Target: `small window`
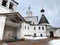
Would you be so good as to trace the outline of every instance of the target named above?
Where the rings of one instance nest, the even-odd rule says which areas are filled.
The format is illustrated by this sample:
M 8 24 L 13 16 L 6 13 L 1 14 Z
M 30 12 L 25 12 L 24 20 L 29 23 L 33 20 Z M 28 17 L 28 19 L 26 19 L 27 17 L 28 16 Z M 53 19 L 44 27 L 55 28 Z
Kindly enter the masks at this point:
M 12 9 L 13 11 L 13 5 L 15 5 L 11 2 L 10 1 L 9 9 Z
M 28 28 L 29 30 L 29 25 Z
M 40 26 L 39 29 L 40 31 Z
M 26 30 L 26 25 L 25 28 Z
M 6 7 L 8 1 L 7 0 L 3 0 L 2 3 L 2 5 Z
M 44 30 L 44 27 L 42 27 L 42 30 Z
M 34 29 L 35 30 L 36 30 L 35 26 Z

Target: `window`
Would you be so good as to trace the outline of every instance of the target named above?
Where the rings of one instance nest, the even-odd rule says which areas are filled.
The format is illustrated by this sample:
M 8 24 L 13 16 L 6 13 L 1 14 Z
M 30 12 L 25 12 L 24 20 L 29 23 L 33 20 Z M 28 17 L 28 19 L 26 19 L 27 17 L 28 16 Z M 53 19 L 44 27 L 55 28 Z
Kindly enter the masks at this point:
M 42 27 L 42 30 L 44 30 L 44 27 Z
M 39 29 L 40 31 L 40 26 Z
M 35 30 L 36 30 L 35 26 L 34 29 Z
M 12 9 L 13 11 L 13 5 L 15 5 L 11 2 L 10 1 L 9 9 Z
M 29 30 L 29 25 L 28 28 Z
M 26 30 L 26 25 L 25 28 Z
M 3 0 L 2 3 L 2 5 L 6 7 L 8 1 L 7 0 Z

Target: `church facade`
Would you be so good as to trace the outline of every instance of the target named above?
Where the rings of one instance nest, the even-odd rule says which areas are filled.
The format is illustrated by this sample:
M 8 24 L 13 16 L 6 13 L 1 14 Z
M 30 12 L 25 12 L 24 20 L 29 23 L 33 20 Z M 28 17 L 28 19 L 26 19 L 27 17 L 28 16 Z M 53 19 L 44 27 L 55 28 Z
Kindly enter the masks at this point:
M 23 23 L 22 22 L 22 27 L 19 33 L 21 33 L 21 38 L 34 37 L 60 37 L 60 28 L 54 27 L 51 25 L 50 24 L 48 20 L 47 19 L 44 14 L 45 10 L 43 9 L 42 8 L 40 12 L 42 13 L 41 16 L 40 20 L 38 22 L 38 16 L 32 16 L 32 11 L 29 9 L 32 7 L 28 7 L 28 11 L 26 12 L 27 16 L 23 18 L 27 21 Z
M 31 7 L 28 7 L 28 11 L 26 12 L 27 16 L 26 17 L 22 17 L 20 13 L 16 12 L 15 9 L 18 4 L 16 1 L 12 0 L 0 0 L 0 40 L 7 40 L 14 39 L 12 40 L 19 39 L 26 39 L 26 37 L 60 37 L 60 28 L 52 27 L 52 24 L 51 26 L 44 14 L 45 10 L 43 9 L 41 9 L 41 13 L 42 13 L 40 20 L 38 20 L 38 16 L 32 16 L 32 12 L 31 9 L 30 11 Z

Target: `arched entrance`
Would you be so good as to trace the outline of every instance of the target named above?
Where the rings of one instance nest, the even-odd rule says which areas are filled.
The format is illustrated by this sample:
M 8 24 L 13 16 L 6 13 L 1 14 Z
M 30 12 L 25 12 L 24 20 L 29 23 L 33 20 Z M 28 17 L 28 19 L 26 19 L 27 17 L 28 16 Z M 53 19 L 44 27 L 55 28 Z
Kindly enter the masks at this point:
M 54 37 L 53 31 L 50 31 L 50 37 Z
M 42 34 L 39 35 L 42 37 Z

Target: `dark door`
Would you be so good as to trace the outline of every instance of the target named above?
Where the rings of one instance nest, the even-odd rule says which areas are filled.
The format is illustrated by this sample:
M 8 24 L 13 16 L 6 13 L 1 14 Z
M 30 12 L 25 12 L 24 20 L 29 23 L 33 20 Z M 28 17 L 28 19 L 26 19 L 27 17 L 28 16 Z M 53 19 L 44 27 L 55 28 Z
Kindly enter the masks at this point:
M 34 37 L 36 37 L 36 33 L 34 33 Z
M 54 37 L 53 32 L 54 31 L 50 31 L 50 37 Z
M 42 37 L 42 34 L 39 35 Z

